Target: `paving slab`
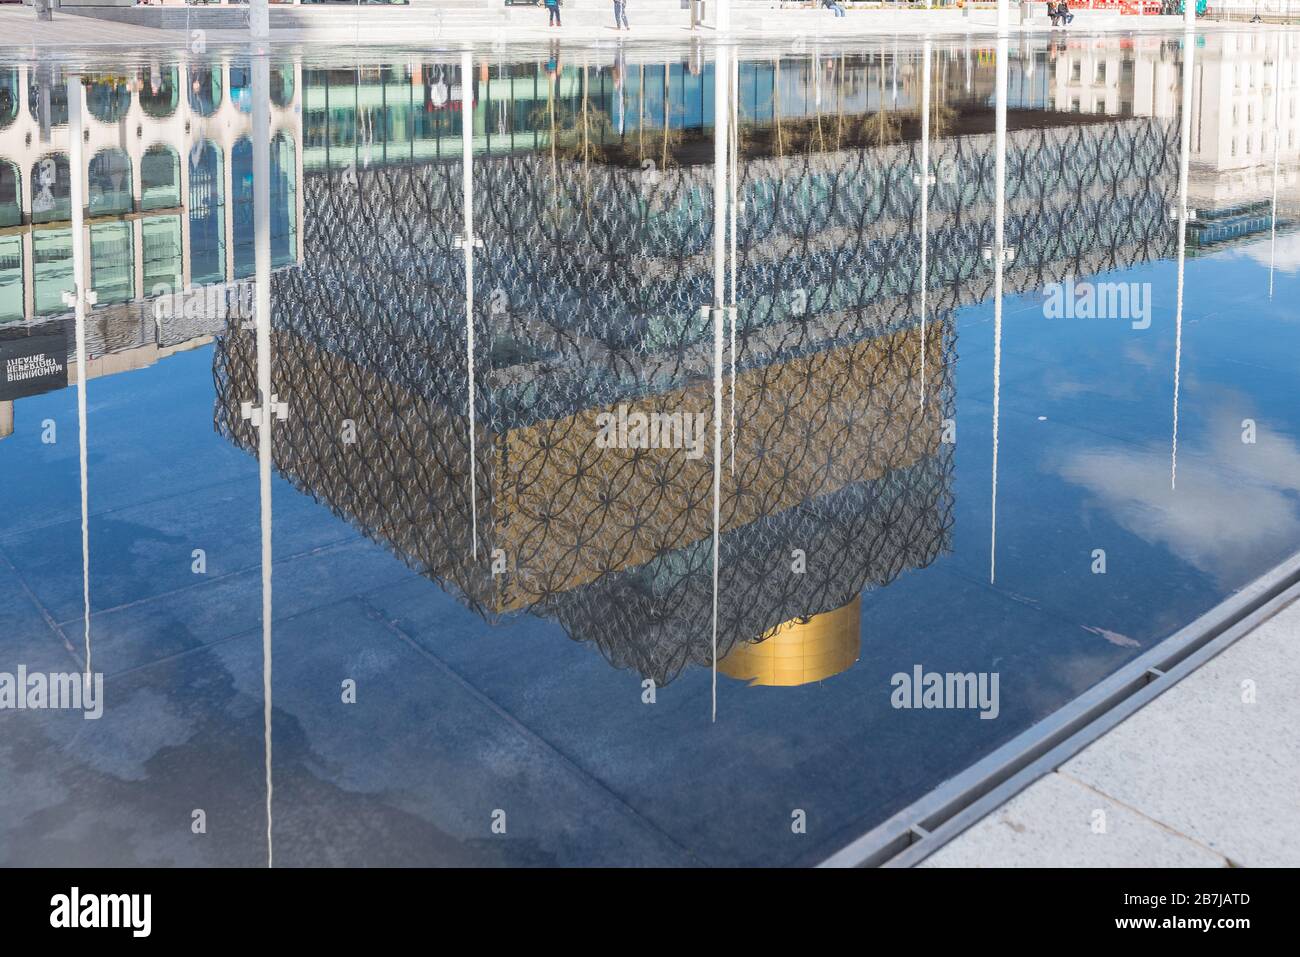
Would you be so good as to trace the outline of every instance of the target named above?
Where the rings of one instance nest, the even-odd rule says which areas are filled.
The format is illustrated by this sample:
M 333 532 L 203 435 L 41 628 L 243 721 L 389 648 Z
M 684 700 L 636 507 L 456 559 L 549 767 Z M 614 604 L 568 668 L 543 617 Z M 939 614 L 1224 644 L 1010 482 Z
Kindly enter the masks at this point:
M 1300 717 L 1300 697 L 1293 692 L 1300 682 L 1300 601 L 1282 610 L 1065 763 L 1059 770 L 1040 779 L 925 860 L 921 866 L 1300 866 L 1300 739 L 1294 732 Z M 1106 835 L 1093 834 L 1092 821 L 1097 810 L 1106 812 Z
M 1238 866 L 1298 866 L 1300 860 L 1300 704 L 1300 604 L 1289 606 L 1083 751 L 1063 767 L 1066 772 L 1222 854 Z
M 669 866 L 694 863 L 690 854 L 529 731 L 377 621 L 356 601 L 343 601 L 275 626 L 273 799 L 275 863 L 282 866 L 543 865 Z M 0 860 L 55 866 L 261 866 L 267 862 L 260 635 L 252 635 L 194 650 L 104 682 L 105 720 L 85 720 L 76 712 L 47 710 L 0 713 Z M 355 703 L 344 703 L 340 688 L 344 678 L 357 682 Z M 204 811 L 206 831 L 196 835 L 191 826 L 195 809 Z M 507 812 L 505 833 L 492 829 L 496 809 Z
M 1024 866 L 1088 867 L 1149 867 L 1154 864 L 1170 867 L 1225 867 L 1228 861 L 1204 847 L 1063 774 L 1053 773 L 1038 781 L 921 863 L 920 867 L 1001 867 Z
M 24 5 L 0 10 L 0 43 L 9 46 L 29 43 L 34 46 L 64 45 L 79 46 L 97 46 L 119 44 L 159 44 L 176 45 L 176 32 L 119 23 L 56 12 L 50 21 L 38 21 L 31 7 Z
M 617 42 L 711 40 L 717 35 L 710 29 L 691 30 L 684 11 L 679 19 L 652 19 L 636 24 L 629 33 L 612 29 L 610 8 L 567 10 L 562 28 L 550 28 L 544 7 L 505 8 L 501 18 L 460 18 L 454 10 L 440 15 L 436 7 L 415 11 L 366 7 L 352 19 L 339 9 L 321 10 L 316 24 L 272 29 L 271 43 L 436 44 L 454 42 L 496 42 L 504 36 L 508 42 L 530 43 L 569 40 Z M 926 34 L 995 34 L 998 20 L 993 6 L 975 9 L 967 17 L 958 9 L 930 10 L 856 9 L 841 19 L 822 9 L 780 9 L 775 2 L 770 5 L 733 3 L 731 36 L 748 40 L 766 40 L 787 46 L 793 42 Z M 52 22 L 38 23 L 29 7 L 0 10 L 5 45 L 22 44 L 77 47 L 118 43 L 188 45 L 188 30 L 152 28 L 97 17 L 91 7 L 75 15 L 57 11 Z M 1156 33 L 1183 30 L 1183 19 L 1176 16 L 1126 17 L 1102 11 L 1079 11 L 1070 30 L 1054 30 L 1043 16 L 1019 24 L 1017 4 L 1012 4 L 1012 34 L 1080 34 L 1092 32 Z M 222 28 L 205 30 L 208 44 L 242 43 L 248 40 L 247 30 Z M 1202 20 L 1197 23 L 1198 32 L 1231 25 Z M 164 22 L 162 9 L 157 10 L 158 23 Z M 107 8 L 102 16 L 113 16 L 113 8 Z

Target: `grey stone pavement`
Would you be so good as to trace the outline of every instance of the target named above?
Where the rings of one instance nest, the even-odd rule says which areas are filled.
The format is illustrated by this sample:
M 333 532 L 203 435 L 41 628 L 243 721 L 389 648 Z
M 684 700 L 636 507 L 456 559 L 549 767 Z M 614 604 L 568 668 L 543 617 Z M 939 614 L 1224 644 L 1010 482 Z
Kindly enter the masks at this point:
M 1300 601 L 1294 602 L 1079 753 L 1053 773 L 1043 777 L 922 862 L 922 867 L 1300 866 L 1300 688 Z
M 272 43 L 332 43 L 393 44 L 454 42 L 491 42 L 532 43 L 555 40 L 581 41 L 684 42 L 694 36 L 711 39 L 717 34 L 710 30 L 691 31 L 684 20 L 647 9 L 646 18 L 626 34 L 612 30 L 607 5 L 566 8 L 562 29 L 548 29 L 544 7 L 507 8 L 500 20 L 468 19 L 437 15 L 433 7 L 426 18 L 417 12 L 385 24 L 383 8 L 365 7 L 352 14 L 345 7 L 322 11 L 321 25 L 306 29 L 272 29 Z M 739 0 L 733 4 L 733 37 L 740 40 L 788 43 L 803 37 L 809 41 L 906 35 L 988 35 L 996 32 L 996 13 L 992 7 L 974 9 L 968 17 L 957 10 L 854 10 L 841 19 L 824 10 L 787 9 Z M 0 44 L 40 47 L 128 44 L 137 46 L 188 45 L 188 30 L 151 28 L 58 11 L 51 23 L 37 23 L 29 6 L 0 7 Z M 1075 24 L 1065 33 L 1182 31 L 1182 18 L 1122 16 L 1098 11 L 1077 11 Z M 241 30 L 207 29 L 207 42 L 218 44 L 244 42 L 248 34 Z M 1013 32 L 1051 33 L 1046 16 L 1035 16 L 1021 27 L 1013 4 Z M 1196 28 L 1202 32 L 1226 25 L 1200 20 Z
M 59 13 L 49 22 L 37 21 L 31 7 L 15 5 L 0 8 L 0 45 L 61 46 L 132 45 L 176 44 L 176 40 L 171 32 Z

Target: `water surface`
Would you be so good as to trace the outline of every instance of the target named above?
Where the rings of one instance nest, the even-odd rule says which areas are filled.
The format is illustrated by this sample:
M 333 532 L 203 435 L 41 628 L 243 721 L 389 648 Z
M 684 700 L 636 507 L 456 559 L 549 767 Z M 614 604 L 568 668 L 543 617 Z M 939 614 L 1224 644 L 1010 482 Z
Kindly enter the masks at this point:
M 1189 57 L 1180 40 L 1074 37 L 1013 43 L 1001 94 L 994 49 L 943 42 L 788 51 L 555 46 L 517 54 L 381 53 L 276 57 L 262 76 L 249 54 L 6 63 L 0 86 L 0 346 L 19 351 L 40 335 L 68 350 L 72 382 L 0 404 L 0 672 L 82 670 L 104 673 L 104 718 L 53 710 L 0 712 L 0 860 L 12 864 L 266 864 L 262 518 L 270 518 L 275 864 L 813 864 L 1041 719 L 1290 555 L 1300 540 L 1300 447 L 1296 101 L 1300 56 L 1287 33 L 1204 37 Z M 242 412 L 259 401 L 255 296 L 259 224 L 266 229 L 271 387 L 287 414 L 271 428 L 269 496 L 259 493 L 259 430 Z M 86 317 L 85 474 L 78 446 L 76 322 L 61 296 L 73 284 L 73 153 L 84 175 L 87 270 L 99 300 Z M 895 708 L 895 675 L 924 671 L 999 676 L 995 708 Z M 1051 299 L 1090 287 L 1107 316 L 1057 315 Z M 259 216 L 255 116 L 268 114 L 265 213 Z M 82 148 L 70 142 L 69 90 L 81 93 Z M 1185 116 L 1187 71 L 1199 77 Z

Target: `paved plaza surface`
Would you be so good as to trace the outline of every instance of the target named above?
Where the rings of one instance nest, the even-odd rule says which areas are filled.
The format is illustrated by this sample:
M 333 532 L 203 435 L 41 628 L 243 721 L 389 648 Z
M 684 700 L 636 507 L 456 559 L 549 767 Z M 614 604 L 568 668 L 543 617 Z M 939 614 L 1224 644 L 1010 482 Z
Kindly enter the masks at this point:
M 1300 604 L 1293 603 L 1099 739 L 1054 772 L 1042 778 L 922 862 L 923 867 L 1296 866 L 1300 859 L 1300 741 L 1294 731 L 1300 719 Z
M 565 10 L 563 28 L 548 28 L 545 7 L 519 6 L 468 14 L 431 7 L 330 7 L 319 10 L 295 7 L 294 26 L 279 27 L 275 18 L 281 11 L 272 6 L 272 43 L 341 43 L 388 44 L 458 42 L 529 44 L 542 41 L 686 42 L 693 38 L 713 40 L 718 34 L 707 27 L 691 30 L 687 14 L 677 8 L 632 6 L 630 16 L 637 22 L 630 31 L 616 31 L 612 25 L 612 3 L 586 2 Z M 776 3 L 734 3 L 731 37 L 740 40 L 783 44 L 852 38 L 936 35 L 995 35 L 997 14 L 992 7 L 973 8 L 968 16 L 957 10 L 852 10 L 842 19 L 822 9 L 781 9 Z M 3 45 L 64 46 L 97 46 L 117 44 L 189 46 L 191 31 L 202 26 L 208 43 L 238 43 L 247 39 L 247 31 L 224 26 L 207 26 L 208 7 L 192 13 L 171 7 L 99 8 L 95 14 L 59 10 L 51 22 L 37 22 L 29 6 L 0 6 Z M 1116 31 L 1154 33 L 1184 30 L 1182 17 L 1121 15 L 1100 11 L 1079 11 L 1070 29 L 1053 29 L 1037 3 L 1032 17 L 1021 25 L 1015 5 L 1011 15 L 1013 32 L 1066 35 Z M 1214 31 L 1231 25 L 1203 20 L 1197 29 Z M 220 11 L 238 18 L 245 11 L 227 8 Z M 135 23 L 100 18 L 109 16 L 131 18 Z M 188 12 L 189 19 L 179 23 L 177 15 Z

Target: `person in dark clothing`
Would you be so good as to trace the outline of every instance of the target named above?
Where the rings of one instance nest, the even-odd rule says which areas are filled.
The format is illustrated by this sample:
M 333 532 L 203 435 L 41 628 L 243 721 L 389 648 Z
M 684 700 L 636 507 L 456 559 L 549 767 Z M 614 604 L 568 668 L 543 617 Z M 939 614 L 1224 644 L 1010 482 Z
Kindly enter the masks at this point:
M 560 7 L 560 0 L 545 0 L 545 5 L 548 10 L 550 18 L 547 26 L 561 26 Z
M 627 17 L 627 0 L 614 0 L 614 27 L 616 30 L 623 29 L 630 31 L 630 27 Z
M 1059 24 L 1063 26 L 1068 25 L 1075 17 L 1069 12 L 1067 0 L 1060 0 L 1057 6 L 1057 12 Z

